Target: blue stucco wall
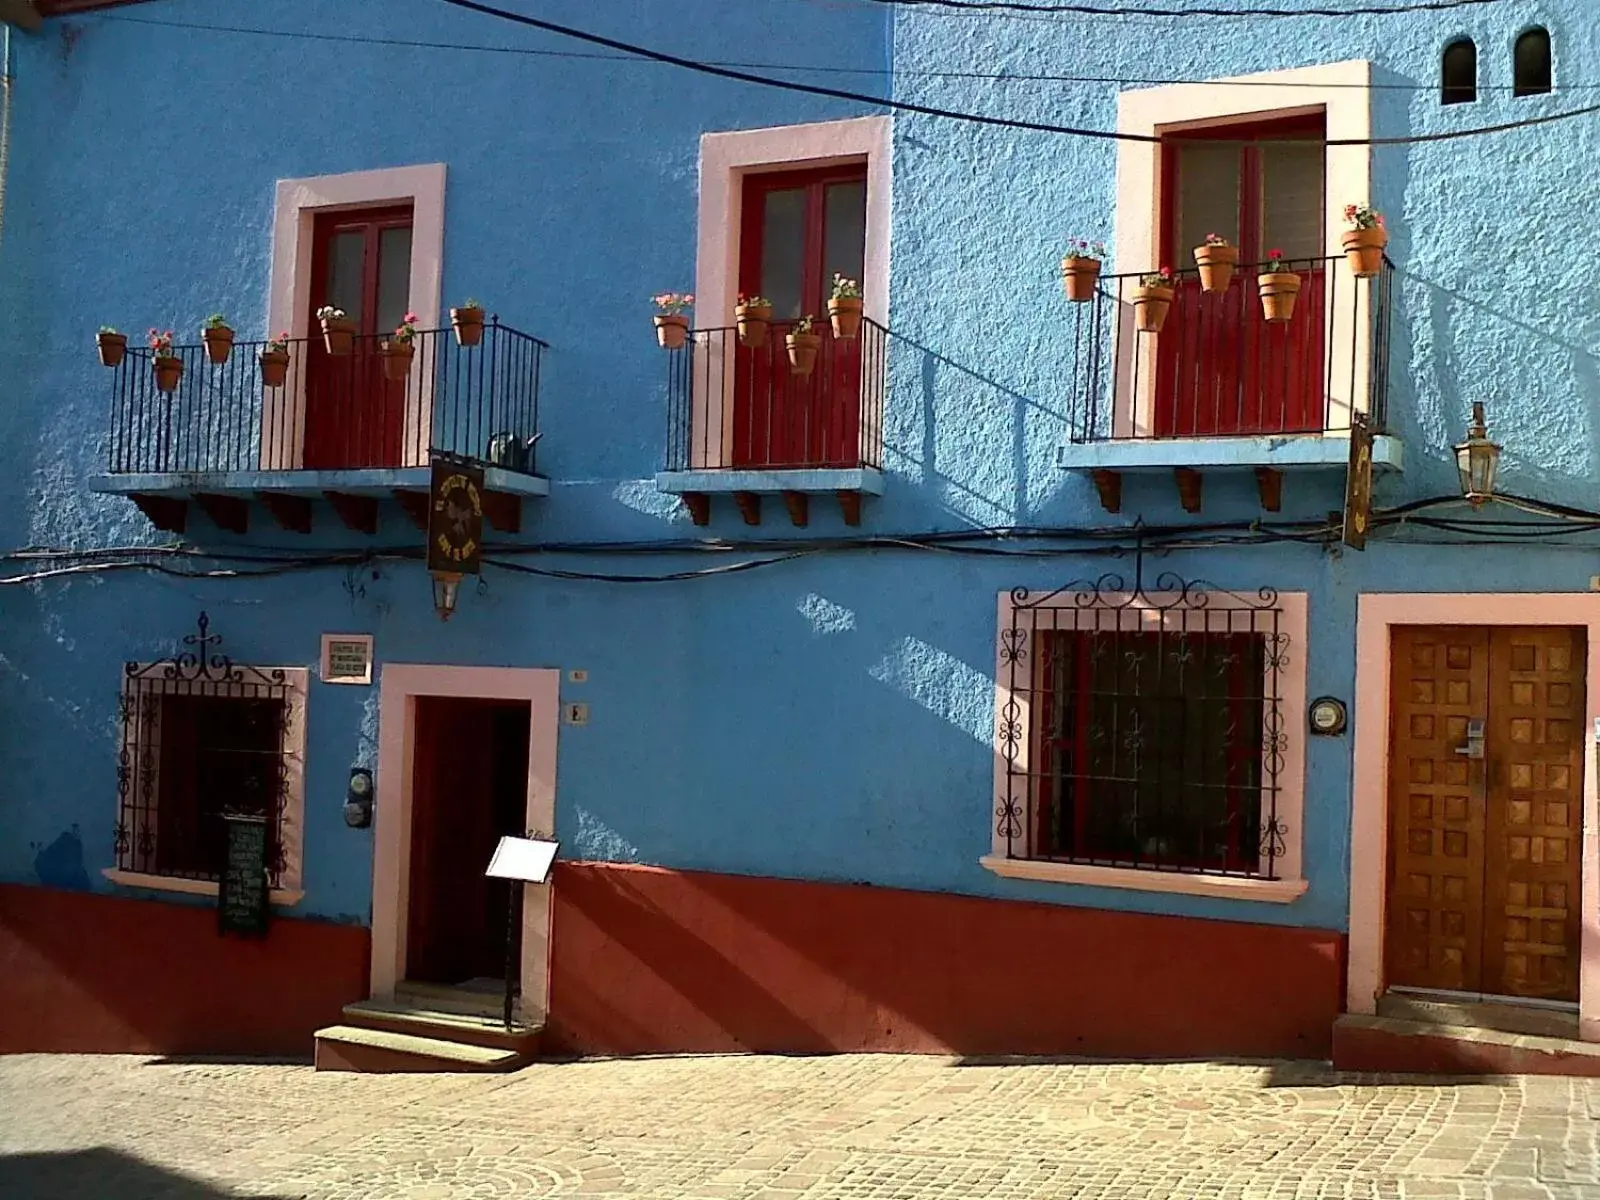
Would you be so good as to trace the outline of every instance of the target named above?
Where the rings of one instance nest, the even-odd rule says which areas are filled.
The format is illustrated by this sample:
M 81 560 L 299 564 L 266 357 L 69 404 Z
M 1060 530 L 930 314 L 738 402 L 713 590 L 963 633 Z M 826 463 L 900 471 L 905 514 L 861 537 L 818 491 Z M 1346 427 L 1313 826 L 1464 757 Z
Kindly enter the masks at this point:
M 527 507 L 525 542 L 763 536 L 824 540 L 846 532 L 834 506 L 818 502 L 803 534 L 778 517 L 748 531 L 726 503 L 704 532 L 654 486 L 665 434 L 663 362 L 648 325 L 648 294 L 693 285 L 698 134 L 851 115 L 868 110 L 639 64 L 290 39 L 151 26 L 150 19 L 571 51 L 571 45 L 429 4 L 293 0 L 258 16 L 194 0 L 163 0 L 14 39 L 17 108 L 0 269 L 0 548 L 132 546 L 161 540 L 128 501 L 89 495 L 82 482 L 102 465 L 108 396 L 90 345 L 96 325 L 193 327 L 218 308 L 252 334 L 265 322 L 274 180 L 416 162 L 447 162 L 445 298 L 474 294 L 554 345 L 543 393 L 541 461 L 553 494 Z M 1050 587 L 1106 568 L 1085 556 L 1011 560 L 885 549 L 823 552 L 753 572 L 674 583 L 610 584 L 492 573 L 443 626 L 415 563 L 216 582 L 137 573 L 79 575 L 0 591 L 0 879 L 105 886 L 115 805 L 115 703 L 121 662 L 165 653 L 204 607 L 240 661 L 311 665 L 322 631 L 373 631 L 380 660 L 561 667 L 589 672 L 566 696 L 590 704 L 589 725 L 561 730 L 557 825 L 570 856 L 1340 928 L 1347 908 L 1350 739 L 1311 743 L 1305 843 L 1311 893 L 1290 907 L 1001 881 L 977 865 L 989 846 L 994 596 L 1014 586 Z M 886 496 L 868 502 L 863 532 L 1182 520 L 1170 478 L 1128 481 L 1122 517 L 1105 517 L 1087 483 L 1055 468 L 1071 358 L 1054 264 L 1068 235 L 1111 233 L 1115 151 L 1108 144 L 897 117 Z M 1592 121 L 1375 154 L 1376 201 L 1391 217 L 1402 275 L 1391 408 L 1408 447 L 1406 476 L 1382 484 L 1382 504 L 1454 490 L 1448 454 L 1473 399 L 1488 400 L 1512 490 L 1584 504 L 1596 477 L 1593 273 L 1581 252 L 1597 202 Z M 1556 35 L 1557 79 L 1596 79 L 1600 37 L 1577 0 L 1395 18 L 1208 23 L 1205 42 L 1168 21 L 1132 37 L 1112 21 L 955 16 L 825 0 L 588 4 L 541 4 L 541 16 L 703 57 L 859 68 L 827 82 L 880 88 L 892 54 L 896 95 L 929 104 L 1103 128 L 1115 126 L 1115 86 L 961 81 L 921 73 L 975 68 L 1182 79 L 1367 56 L 1383 83 L 1424 85 L 1375 99 L 1379 134 L 1441 130 L 1560 110 L 1564 96 L 1440 108 L 1432 89 L 1439 47 L 1463 30 L 1478 38 L 1484 83 L 1509 83 L 1509 44 L 1525 19 L 1545 18 Z M 1236 589 L 1311 593 L 1310 694 L 1352 695 L 1355 599 L 1364 590 L 1584 590 L 1595 563 L 1589 550 L 1387 543 L 1355 556 L 1289 545 L 1175 552 L 1161 566 Z M 377 690 L 311 685 L 304 914 L 364 922 L 370 913 L 370 834 L 344 828 L 339 811 L 349 766 L 376 761 Z M 413 545 L 416 531 L 394 511 L 374 540 L 322 525 L 305 539 L 255 520 L 249 547 Z M 649 574 L 708 566 L 703 553 L 652 557 L 546 555 L 540 566 Z M 1252 482 L 1208 478 L 1204 521 L 1260 516 Z M 1322 482 L 1290 478 L 1284 516 L 1321 516 L 1341 503 L 1337 472 Z M 1536 249 L 1500 281 L 1479 274 L 1481 253 Z M 240 543 L 194 515 L 190 539 L 212 547 Z

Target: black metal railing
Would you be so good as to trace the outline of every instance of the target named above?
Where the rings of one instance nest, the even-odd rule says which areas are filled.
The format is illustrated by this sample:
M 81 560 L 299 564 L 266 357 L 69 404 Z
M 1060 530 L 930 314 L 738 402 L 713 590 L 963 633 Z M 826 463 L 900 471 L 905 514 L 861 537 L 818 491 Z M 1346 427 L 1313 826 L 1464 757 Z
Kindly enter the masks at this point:
M 112 474 L 373 468 L 425 465 L 436 452 L 533 474 L 538 429 L 540 378 L 546 342 L 490 319 L 477 346 L 461 347 L 450 328 L 417 331 L 409 367 L 390 361 L 383 350 L 388 336 L 355 335 L 346 354 L 330 353 L 321 334 L 289 340 L 280 380 L 261 356 L 269 343 L 236 341 L 225 363 L 212 363 L 205 345 L 174 346 L 172 353 L 182 365 L 181 379 L 170 393 L 158 387 L 155 357 L 149 349 L 131 347 L 113 372 L 109 469 Z
M 668 351 L 668 418 L 667 463 L 668 470 L 734 468 L 881 468 L 888 329 L 865 318 L 856 337 L 840 338 L 821 320 L 812 327 L 821 340 L 808 373 L 796 372 L 785 340 L 795 323 L 772 321 L 762 345 L 743 345 L 735 327 L 692 330 L 684 347 Z
M 1141 274 L 1103 276 L 1092 300 L 1068 304 L 1073 368 L 1069 376 L 1069 421 L 1074 441 L 1348 431 L 1351 411 L 1368 412 L 1375 433 L 1386 429 L 1394 269 L 1387 258 L 1378 277 L 1357 280 L 1342 258 L 1297 261 L 1292 267 L 1303 283 L 1289 321 L 1266 321 L 1258 284 L 1259 265 L 1240 264 L 1225 290 L 1204 292 L 1196 270 L 1178 272 L 1172 303 L 1159 332 L 1139 332 L 1136 302 Z

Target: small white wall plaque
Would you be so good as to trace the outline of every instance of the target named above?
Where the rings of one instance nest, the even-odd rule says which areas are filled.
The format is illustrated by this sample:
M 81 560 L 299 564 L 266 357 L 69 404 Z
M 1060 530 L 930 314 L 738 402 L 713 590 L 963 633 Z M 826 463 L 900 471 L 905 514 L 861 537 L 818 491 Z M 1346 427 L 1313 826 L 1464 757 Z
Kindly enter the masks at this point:
M 323 634 L 322 639 L 320 677 L 325 684 L 371 685 L 373 670 L 373 636 L 364 634 Z
M 532 883 L 545 883 L 548 877 L 560 843 L 552 841 L 502 836 L 486 871 L 486 877 L 516 880 Z

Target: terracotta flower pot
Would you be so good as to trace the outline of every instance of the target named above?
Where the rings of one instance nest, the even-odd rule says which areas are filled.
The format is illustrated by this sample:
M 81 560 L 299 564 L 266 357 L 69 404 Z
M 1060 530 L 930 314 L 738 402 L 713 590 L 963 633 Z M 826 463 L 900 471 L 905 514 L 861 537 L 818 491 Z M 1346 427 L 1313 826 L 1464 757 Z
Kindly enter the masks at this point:
M 1175 291 L 1172 287 L 1142 285 L 1135 290 L 1133 300 L 1136 329 L 1140 332 L 1159 333 L 1167 317 L 1175 296 Z
M 268 349 L 261 352 L 259 362 L 263 384 L 270 388 L 282 387 L 286 381 L 289 359 L 288 350 L 276 350 Z
M 385 377 L 393 382 L 407 379 L 410 373 L 415 351 L 414 345 L 408 342 L 387 340 L 382 343 L 380 351 Z
M 183 374 L 184 366 L 183 361 L 174 355 L 166 357 L 156 357 L 153 361 L 153 369 L 157 388 L 164 393 L 171 393 L 176 390 Z
M 664 313 L 655 315 L 654 322 L 657 330 L 660 347 L 670 350 L 679 350 L 686 344 L 689 325 L 688 318 L 680 314 Z
M 828 304 L 830 318 L 835 336 L 844 339 L 852 339 L 859 336 L 862 321 L 863 301 L 861 297 L 835 297 L 829 299 Z
M 1216 245 L 1206 244 L 1194 248 L 1193 253 L 1199 271 L 1203 292 L 1225 292 L 1231 282 L 1239 254 L 1238 248 L 1230 245 Z
M 1292 319 L 1297 298 L 1302 286 L 1301 276 L 1292 272 L 1277 272 L 1258 276 L 1258 285 L 1265 318 L 1268 322 L 1279 323 L 1287 322 Z
M 220 365 L 226 363 L 230 357 L 235 338 L 235 330 L 226 326 L 204 328 L 202 335 L 210 363 Z
M 452 325 L 459 345 L 467 347 L 480 345 L 483 337 L 485 317 L 483 308 L 451 308 Z
M 792 371 L 795 375 L 808 376 L 813 370 L 822 340 L 820 334 L 810 333 L 791 333 L 786 336 L 786 344 Z
M 1099 259 L 1069 256 L 1063 259 L 1061 265 L 1067 296 L 1071 302 L 1085 302 L 1093 300 L 1103 263 Z
M 98 333 L 97 342 L 100 360 L 105 367 L 112 368 L 119 366 L 125 357 L 127 342 L 126 335 L 118 333 Z
M 770 305 L 755 306 L 741 304 L 736 307 L 736 320 L 740 344 L 748 348 L 758 348 L 766 344 L 773 310 Z
M 324 318 L 321 322 L 325 344 L 328 354 L 336 356 L 347 356 L 352 353 L 356 328 L 355 323 L 347 318 L 341 319 Z
M 1384 253 L 1388 240 L 1387 229 L 1379 227 L 1370 229 L 1354 229 L 1344 232 L 1341 241 L 1350 267 L 1356 278 L 1367 278 L 1377 276 L 1382 269 Z

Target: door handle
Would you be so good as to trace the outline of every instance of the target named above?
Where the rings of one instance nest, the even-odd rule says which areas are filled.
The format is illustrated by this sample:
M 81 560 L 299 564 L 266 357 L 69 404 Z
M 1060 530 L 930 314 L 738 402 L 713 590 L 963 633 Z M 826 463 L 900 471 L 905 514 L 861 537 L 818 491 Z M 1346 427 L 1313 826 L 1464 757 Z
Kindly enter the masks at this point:
M 1485 756 L 1486 720 L 1479 718 L 1469 719 L 1466 745 L 1455 749 L 1455 753 L 1470 759 L 1482 760 Z

